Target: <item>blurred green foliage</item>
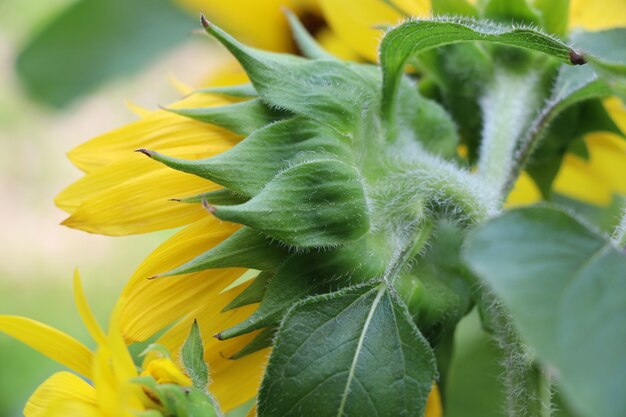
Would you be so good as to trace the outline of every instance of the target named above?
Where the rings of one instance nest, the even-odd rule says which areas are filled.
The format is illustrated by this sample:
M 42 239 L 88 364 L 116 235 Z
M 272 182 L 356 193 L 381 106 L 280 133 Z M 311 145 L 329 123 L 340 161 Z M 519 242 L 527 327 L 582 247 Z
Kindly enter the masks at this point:
M 17 60 L 17 72 L 29 92 L 38 99 L 53 106 L 62 107 L 110 79 L 139 70 L 154 58 L 186 39 L 197 25 L 194 17 L 188 15 L 167 0 L 81 0 L 66 8 L 54 19 L 35 31 L 34 35 L 21 52 Z

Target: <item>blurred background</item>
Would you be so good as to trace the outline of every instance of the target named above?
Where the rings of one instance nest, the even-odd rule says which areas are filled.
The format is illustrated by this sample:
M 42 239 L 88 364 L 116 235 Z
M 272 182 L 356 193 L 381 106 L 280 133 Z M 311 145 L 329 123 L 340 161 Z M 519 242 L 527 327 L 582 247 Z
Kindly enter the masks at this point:
M 162 233 L 116 238 L 88 234 L 58 225 L 66 215 L 52 203 L 55 195 L 81 175 L 64 156 L 68 150 L 92 137 L 137 118 L 126 106 L 127 101 L 151 109 L 177 99 L 181 95 L 169 80 L 173 77 L 191 84 L 197 83 L 210 70 L 212 63 L 221 53 L 208 39 L 192 34 L 198 18 L 186 14 L 165 1 L 152 0 L 150 9 L 146 1 L 131 0 L 132 8 L 118 0 L 79 2 L 71 0 L 1 0 L 0 6 L 0 190 L 0 314 L 24 315 L 44 322 L 73 335 L 91 347 L 93 343 L 79 319 L 72 295 L 72 275 L 75 268 L 80 268 L 88 298 L 101 322 L 106 324 L 110 310 L 124 283 L 142 259 L 168 236 Z M 0 333 L 0 417 L 22 416 L 22 409 L 29 395 L 47 376 L 63 367 Z M 82 42 L 64 45 L 63 38 L 73 30 L 72 22 L 86 25 Z M 91 11 L 81 3 L 94 3 L 99 9 L 100 23 L 90 18 Z M 112 26 L 119 30 L 98 33 L 100 26 Z M 116 17 L 124 16 L 124 21 L 111 21 Z M 134 34 L 129 29 L 130 23 L 137 28 Z M 141 20 L 154 27 L 141 26 Z M 110 7 L 117 13 L 106 13 Z M 49 83 L 53 88 L 41 89 Z M 167 37 L 176 32 L 173 40 Z
M 166 0 L 40 0 L 33 2 L 18 0 L 1 0 L 0 5 L 0 196 L 0 314 L 23 315 L 42 321 L 69 333 L 91 347 L 93 343 L 79 319 L 72 297 L 71 279 L 74 268 L 80 268 L 86 292 L 98 318 L 103 324 L 107 322 L 109 312 L 124 283 L 141 260 L 172 232 L 116 238 L 93 235 L 60 226 L 65 214 L 53 204 L 54 196 L 81 175 L 64 156 L 68 150 L 94 136 L 135 119 L 126 102 L 149 108 L 168 103 L 180 96 L 171 79 L 192 85 L 198 83 L 223 56 L 223 51 L 205 37 L 194 35 L 198 17 L 184 13 Z M 454 417 L 496 417 L 505 415 L 497 381 L 501 371 L 494 350 L 481 332 L 477 315 L 472 313 L 463 323 L 457 337 L 458 348 L 452 370 L 446 415 Z M 0 417 L 21 416 L 23 406 L 31 392 L 48 376 L 62 367 L 0 333 Z

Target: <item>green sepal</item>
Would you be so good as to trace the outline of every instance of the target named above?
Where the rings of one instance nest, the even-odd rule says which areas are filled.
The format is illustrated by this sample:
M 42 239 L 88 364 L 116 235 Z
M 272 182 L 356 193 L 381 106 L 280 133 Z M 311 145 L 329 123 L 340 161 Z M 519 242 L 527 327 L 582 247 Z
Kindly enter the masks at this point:
M 268 285 L 261 303 L 252 315 L 242 322 L 217 334 L 216 338 L 223 340 L 242 335 L 267 326 L 279 323 L 287 309 L 296 302 L 328 286 L 328 284 L 323 282 L 323 276 L 311 280 L 310 271 L 303 270 L 302 260 L 295 254 L 290 257 L 271 280 Z
M 351 416 L 371 416 L 390 417 L 423 415 L 432 383 L 437 377 L 435 359 L 431 348 L 415 326 L 403 305 L 393 297 L 384 284 L 374 283 L 350 288 L 331 294 L 317 296 L 299 303 L 290 310 L 280 327 L 259 394 L 258 411 L 260 417 L 307 415 L 322 417 Z
M 267 52 L 244 46 L 228 34 L 213 24 L 203 20 L 203 24 L 206 30 L 226 47 L 235 57 L 240 62 L 263 101 L 274 107 L 285 109 L 311 118 L 331 127 L 348 136 L 352 136 L 361 124 L 363 111 L 372 107 L 377 99 L 377 79 L 366 79 L 339 62 L 327 60 L 312 61 L 288 55 Z
M 288 251 L 284 248 L 272 243 L 266 236 L 248 227 L 242 227 L 219 244 L 206 252 L 172 270 L 159 274 L 154 278 L 159 278 L 184 274 L 210 269 L 237 267 L 265 270 L 274 270 L 288 257 Z
M 531 24 L 539 27 L 543 27 L 543 21 L 542 17 L 537 10 L 530 6 L 526 0 L 488 0 L 484 5 L 482 13 L 482 17 L 489 19 L 506 23 L 510 23 L 514 22 L 520 24 L 530 25 Z
M 383 82 L 383 116 L 389 121 L 394 109 L 400 79 L 406 61 L 411 57 L 431 49 L 456 43 L 476 41 L 493 43 L 530 50 L 546 54 L 569 64 L 581 64 L 585 62 L 583 57 L 564 43 L 550 36 L 529 27 L 514 27 L 481 21 L 440 18 L 429 20 L 410 20 L 388 31 L 383 40 L 380 47 L 380 60 L 384 75 Z
M 419 57 L 418 65 L 433 82 L 438 86 L 443 104 L 451 114 L 458 127 L 459 133 L 468 150 L 468 158 L 470 163 L 474 162 L 477 158 L 481 140 L 482 128 L 482 113 L 480 101 L 486 87 L 494 77 L 494 65 L 493 58 L 488 54 L 483 45 L 472 43 L 465 43 L 447 46 L 423 53 Z
M 282 265 L 270 282 L 258 308 L 250 317 L 243 322 L 220 333 L 220 338 L 228 338 L 238 336 L 269 325 L 278 325 L 286 312 L 293 304 L 307 297 L 317 294 L 328 292 L 358 283 L 369 281 L 373 277 L 380 277 L 385 273 L 387 265 L 386 261 L 391 258 L 389 244 L 383 237 L 367 236 L 358 241 L 338 247 L 329 251 L 313 252 L 292 255 L 286 263 Z
M 217 403 L 210 394 L 204 392 L 194 387 L 182 387 L 172 384 L 162 384 L 157 386 L 156 391 L 163 397 L 166 410 L 173 415 L 177 417 L 222 417 L 223 415 Z
M 442 15 L 449 15 L 473 17 L 478 17 L 478 9 L 474 5 L 470 3 L 466 0 L 432 0 L 432 4 L 433 14 L 437 16 Z
M 241 204 L 249 200 L 247 198 L 239 195 L 227 189 L 222 189 L 220 190 L 203 193 L 188 197 L 174 200 L 179 202 L 191 204 L 201 203 L 215 205 L 234 205 Z
M 456 125 L 447 111 L 436 102 L 425 98 L 420 95 L 416 86 L 410 80 L 404 79 L 405 84 L 398 95 L 399 104 L 395 130 L 396 140 L 416 141 L 422 144 L 427 151 L 446 158 L 450 158 L 456 155 L 459 138 Z
M 321 46 L 317 41 L 306 29 L 295 14 L 291 11 L 287 9 L 283 9 L 286 15 L 292 32 L 293 37 L 301 53 L 306 57 L 313 59 L 319 59 L 336 60 L 336 58 L 321 47 Z
M 208 391 L 209 377 L 209 372 L 208 367 L 204 359 L 204 349 L 201 335 L 198 323 L 194 319 L 190 332 L 181 349 L 180 358 L 185 372 L 191 379 L 194 387 L 202 391 Z
M 207 159 L 195 160 L 185 160 L 169 157 L 156 152 L 148 151 L 144 152 L 152 158 L 172 168 L 202 177 L 224 186 L 238 194 L 250 197 L 257 194 L 281 171 L 302 159 L 311 159 L 316 156 L 328 157 L 330 154 L 348 161 L 350 157 L 349 141 L 332 130 L 312 120 L 297 117 L 271 124 L 254 132 L 232 149 Z
M 221 95 L 238 98 L 253 98 L 258 97 L 258 93 L 254 87 L 251 83 L 246 83 L 238 85 L 228 86 L 210 87 L 196 90 L 191 94 L 200 94 L 204 93 L 208 94 Z
M 160 411 L 153 409 L 148 409 L 150 410 L 136 411 L 133 413 L 138 417 L 164 417 L 163 415 Z
M 454 223 L 442 219 L 438 223 L 434 232 L 434 238 L 430 240 L 426 250 L 413 259 L 413 267 L 397 279 L 396 284 L 400 298 L 405 302 L 413 318 L 421 332 L 434 347 L 444 338 L 450 335 L 459 321 L 467 314 L 473 305 L 472 300 L 471 281 L 468 277 L 469 273 L 460 258 L 460 251 L 464 236 L 463 230 Z
M 210 210 L 220 219 L 247 225 L 287 245 L 301 247 L 330 247 L 356 240 L 369 230 L 368 208 L 361 179 L 357 170 L 343 162 L 333 159 L 319 159 L 300 163 L 288 168 L 280 173 L 258 194 L 249 201 L 239 206 L 213 206 Z
M 241 293 L 222 309 L 222 312 L 261 302 L 271 279 L 273 278 L 274 274 L 269 272 L 261 272 Z
M 167 108 L 168 111 L 203 122 L 216 125 L 232 131 L 237 134 L 246 136 L 258 129 L 268 124 L 284 118 L 288 116 L 287 112 L 266 106 L 260 99 L 253 99 L 223 106 L 204 107 L 192 108 Z
M 276 327 L 271 327 L 261 330 L 260 332 L 251 342 L 246 345 L 241 349 L 228 358 L 234 360 L 240 359 L 251 354 L 267 348 L 271 346 L 273 342 L 277 329 Z

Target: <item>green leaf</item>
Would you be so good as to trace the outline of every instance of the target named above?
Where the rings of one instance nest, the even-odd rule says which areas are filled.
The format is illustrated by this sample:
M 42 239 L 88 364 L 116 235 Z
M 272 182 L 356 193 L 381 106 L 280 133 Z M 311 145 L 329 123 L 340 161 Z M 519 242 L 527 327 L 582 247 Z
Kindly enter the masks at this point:
M 191 378 L 194 387 L 205 392 L 208 388 L 209 380 L 209 373 L 207 365 L 204 359 L 204 349 L 200 330 L 197 321 L 194 320 L 190 332 L 181 349 L 180 357 L 186 374 Z
M 471 286 L 468 272 L 460 259 L 460 248 L 463 241 L 463 231 L 456 224 L 441 219 L 437 224 L 433 239 L 429 240 L 428 248 L 421 254 L 415 258 L 413 267 L 398 279 L 396 285 L 400 296 L 406 304 L 419 329 L 433 346 L 437 346 L 440 341 L 447 336 L 451 335 L 460 319 L 467 314 L 471 306 Z
M 593 131 L 604 130 L 611 126 L 602 117 L 602 106 L 598 100 L 611 95 L 611 90 L 605 82 L 600 80 L 591 66 L 577 67 L 562 66 L 560 70 L 551 95 L 532 123 L 521 143 L 519 155 L 524 157 L 519 165 L 527 170 L 536 182 L 545 198 L 549 198 L 551 194 L 552 183 L 560 168 L 564 155 L 569 148 L 586 133 Z M 596 111 L 598 106 L 600 111 Z
M 586 100 L 597 98 L 604 98 L 611 95 L 611 91 L 603 81 L 598 79 L 597 75 L 590 66 L 576 67 L 564 67 L 561 68 L 554 87 L 552 95 L 549 101 L 548 107 L 553 117 L 565 109 L 573 105 Z
M 260 99 L 253 99 L 237 103 L 224 106 L 203 107 L 195 108 L 167 109 L 168 111 L 203 122 L 213 124 L 227 129 L 241 135 L 247 136 L 256 130 L 285 117 L 290 114 L 276 109 L 269 108 Z
M 618 28 L 602 31 L 594 32 L 576 31 L 571 36 L 571 40 L 577 47 L 589 54 L 588 59 L 590 63 L 596 70 L 602 79 L 606 81 L 616 94 L 620 95 L 623 100 L 626 100 L 626 28 Z
M 358 240 L 369 228 L 368 210 L 363 187 L 359 173 L 352 167 L 335 159 L 318 159 L 300 163 L 281 172 L 257 195 L 244 204 L 236 206 L 214 206 L 210 209 L 218 218 L 247 225 L 287 244 L 302 247 L 332 246 Z
M 588 159 L 584 136 L 589 133 L 602 131 L 624 136 L 619 128 L 611 118 L 600 100 L 612 94 L 611 88 L 594 73 L 592 66 L 584 67 L 562 67 L 554 87 L 552 95 L 535 119 L 524 140 L 524 146 L 531 141 L 530 150 L 525 153 L 526 159 L 522 164 L 536 183 L 546 199 L 552 198 L 552 184 L 559 171 L 566 152 L 573 152 Z
M 259 417 L 276 417 L 300 415 L 323 417 L 345 416 L 350 417 L 372 416 L 389 417 L 423 415 L 428 395 L 437 374 L 433 352 L 408 315 L 406 307 L 393 298 L 383 284 L 375 284 L 352 288 L 332 294 L 314 297 L 296 305 L 286 316 L 278 332 L 259 396 L 258 409 Z
M 543 27 L 552 34 L 563 35 L 567 32 L 569 20 L 569 12 L 570 0 L 534 0 L 533 3 L 534 7 L 542 13 L 543 21 Z
M 41 29 L 26 45 L 17 58 L 17 71 L 30 94 L 50 105 L 62 107 L 96 87 L 113 78 L 137 71 L 159 55 L 188 38 L 194 26 L 193 18 L 185 14 L 169 0 L 83 0 L 74 2 L 57 18 Z
M 584 416 L 620 417 L 626 414 L 626 399 L 622 392 L 626 382 L 626 358 L 623 353 L 626 342 L 626 327 L 622 324 L 626 313 L 626 253 L 612 244 L 609 240 L 565 212 L 547 207 L 536 207 L 511 211 L 477 228 L 467 239 L 464 258 L 476 273 L 495 291 L 511 314 L 514 325 L 542 362 L 556 369 L 560 385 L 569 402 Z
M 406 61 L 411 57 L 434 48 L 457 43 L 474 41 L 489 42 L 514 47 L 531 50 L 552 56 L 566 63 L 580 64 L 582 58 L 564 43 L 555 38 L 530 28 L 505 26 L 488 22 L 479 22 L 471 20 L 460 20 L 435 19 L 431 20 L 411 20 L 404 23 L 387 32 L 380 47 L 380 60 L 384 75 L 383 82 L 383 112 L 388 117 L 392 114 L 401 75 Z
M 231 235 L 221 243 L 173 270 L 159 274 L 154 278 L 160 278 L 190 273 L 208 269 L 236 267 L 241 267 L 262 270 L 273 270 L 288 257 L 288 250 L 272 243 L 265 235 L 247 227 L 243 227 Z

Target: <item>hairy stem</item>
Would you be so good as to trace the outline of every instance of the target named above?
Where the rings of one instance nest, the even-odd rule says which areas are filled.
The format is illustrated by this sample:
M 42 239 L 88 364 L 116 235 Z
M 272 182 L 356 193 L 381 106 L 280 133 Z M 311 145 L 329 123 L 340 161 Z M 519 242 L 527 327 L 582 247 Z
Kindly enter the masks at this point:
M 520 73 L 504 69 L 497 69 L 493 83 L 487 90 L 481 101 L 481 105 L 483 116 L 483 131 L 478 166 L 479 174 L 487 186 L 497 192 L 501 200 L 504 200 L 510 173 L 514 170 L 516 149 L 521 136 L 527 128 L 534 113 L 540 101 L 540 96 L 537 92 L 536 86 L 540 78 L 539 71 L 533 71 Z
M 502 378 L 506 392 L 506 408 L 508 417 L 548 417 L 552 416 L 551 397 L 551 387 L 549 378 L 539 369 L 535 365 L 531 354 L 520 340 L 508 314 L 492 292 L 483 288 L 481 292 L 481 301 L 485 323 L 492 333 L 493 338 L 502 354 L 502 362 L 505 372 Z
M 614 232 L 612 237 L 612 241 L 618 246 L 622 248 L 626 247 L 626 207 L 623 208 L 621 220 Z

